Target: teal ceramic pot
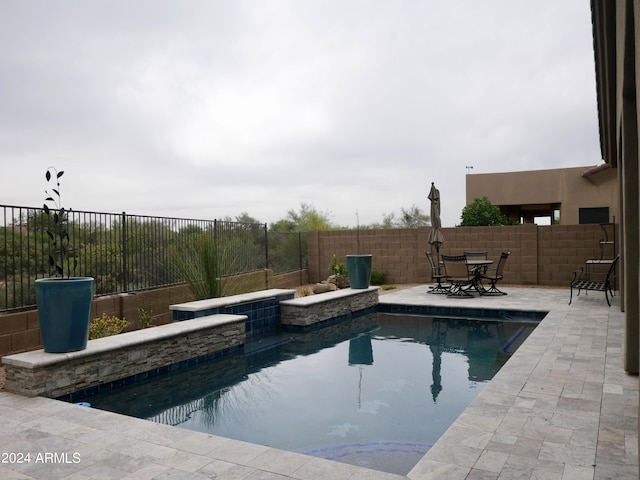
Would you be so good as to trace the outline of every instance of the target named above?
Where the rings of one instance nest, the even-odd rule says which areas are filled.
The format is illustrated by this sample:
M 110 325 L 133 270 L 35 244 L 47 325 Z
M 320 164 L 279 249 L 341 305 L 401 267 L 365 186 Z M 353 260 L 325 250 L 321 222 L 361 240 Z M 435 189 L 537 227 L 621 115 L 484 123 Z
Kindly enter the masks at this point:
M 74 278 L 55 278 L 37 279 L 35 283 L 36 289 L 36 296 L 40 326 L 45 352 L 54 353 L 62 353 L 76 351 L 85 349 L 87 345 L 92 304 L 94 292 L 94 279 L 89 277 L 76 277 Z
M 368 254 L 369 255 L 347 255 L 346 257 L 348 276 L 351 289 L 365 289 L 369 287 L 371 274 L 372 260 L 372 255 Z

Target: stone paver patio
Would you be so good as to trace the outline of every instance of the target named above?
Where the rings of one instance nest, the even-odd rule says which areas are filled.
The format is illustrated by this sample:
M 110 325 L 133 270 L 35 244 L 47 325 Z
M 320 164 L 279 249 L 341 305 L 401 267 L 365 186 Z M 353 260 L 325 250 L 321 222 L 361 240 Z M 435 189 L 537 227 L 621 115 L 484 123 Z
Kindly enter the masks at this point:
M 408 475 L 409 479 L 542 479 L 546 480 L 603 479 L 638 479 L 638 377 L 626 375 L 622 367 L 623 316 L 616 296 L 610 309 L 601 294 L 581 295 L 568 307 L 568 289 L 552 289 L 504 287 L 509 296 L 455 299 L 427 293 L 427 285 L 382 294 L 380 303 L 421 304 L 550 311 L 545 319 L 483 391 Z M 0 478 L 7 479 L 245 479 L 249 480 L 390 479 L 404 477 L 200 433 L 43 398 L 28 398 L 0 391 Z M 30 463 L 20 463 L 20 454 L 30 453 Z

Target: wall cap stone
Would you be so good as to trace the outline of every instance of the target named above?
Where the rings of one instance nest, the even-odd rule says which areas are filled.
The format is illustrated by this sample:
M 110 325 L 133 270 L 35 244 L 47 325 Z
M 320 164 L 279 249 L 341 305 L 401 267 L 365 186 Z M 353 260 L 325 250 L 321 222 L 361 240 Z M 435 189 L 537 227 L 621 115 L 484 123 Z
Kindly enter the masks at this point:
M 281 301 L 280 305 L 298 306 L 303 307 L 327 302 L 339 299 L 357 295 L 367 292 L 373 292 L 379 290 L 380 287 L 376 286 L 372 286 L 365 289 L 355 289 L 347 288 L 324 293 L 311 295 L 288 300 Z
M 86 350 L 64 353 L 48 353 L 41 349 L 2 357 L 2 364 L 31 369 L 49 367 L 64 363 L 78 360 L 118 350 L 127 349 L 135 346 L 175 337 L 182 337 L 190 333 L 217 327 L 241 323 L 244 332 L 244 324 L 247 319 L 246 315 L 218 314 L 149 328 L 120 334 L 88 341 Z
M 170 310 L 175 311 L 195 312 L 205 310 L 219 308 L 231 305 L 236 305 L 261 300 L 294 294 L 297 291 L 289 289 L 271 289 L 267 290 L 236 295 L 225 297 L 214 298 L 189 302 L 178 304 L 170 305 Z

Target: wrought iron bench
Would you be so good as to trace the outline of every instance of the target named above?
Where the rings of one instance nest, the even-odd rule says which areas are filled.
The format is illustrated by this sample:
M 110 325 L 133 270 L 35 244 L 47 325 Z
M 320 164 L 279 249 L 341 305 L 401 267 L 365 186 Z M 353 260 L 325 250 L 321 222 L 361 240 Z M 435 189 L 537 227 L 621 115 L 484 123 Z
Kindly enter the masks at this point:
M 610 307 L 609 295 L 613 296 L 612 286 L 612 281 L 615 277 L 615 268 L 620 255 L 617 255 L 614 259 L 608 262 L 603 260 L 597 263 L 604 264 L 609 263 L 609 267 L 606 273 L 602 272 L 591 272 L 588 268 L 582 267 L 574 273 L 570 288 L 571 289 L 569 305 L 571 304 L 572 300 L 573 289 L 578 289 L 578 296 L 581 290 L 590 291 L 599 291 L 604 292 L 607 303 Z

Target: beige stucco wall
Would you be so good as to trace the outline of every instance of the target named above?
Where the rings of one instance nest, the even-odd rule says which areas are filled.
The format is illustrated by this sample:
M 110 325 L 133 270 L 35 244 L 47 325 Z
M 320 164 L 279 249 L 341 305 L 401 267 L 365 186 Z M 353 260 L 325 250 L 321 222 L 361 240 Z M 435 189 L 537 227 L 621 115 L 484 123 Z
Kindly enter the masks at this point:
M 516 172 L 477 174 L 466 175 L 466 203 L 471 204 L 475 198 L 487 196 L 493 205 L 501 206 L 512 205 L 547 205 L 560 204 L 560 223 L 564 225 L 574 225 L 579 223 L 579 208 L 609 207 L 609 222 L 619 219 L 619 189 L 615 169 L 607 169 L 584 177 L 583 173 L 593 167 L 586 166 L 571 168 Z

